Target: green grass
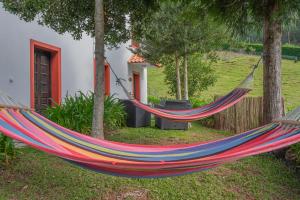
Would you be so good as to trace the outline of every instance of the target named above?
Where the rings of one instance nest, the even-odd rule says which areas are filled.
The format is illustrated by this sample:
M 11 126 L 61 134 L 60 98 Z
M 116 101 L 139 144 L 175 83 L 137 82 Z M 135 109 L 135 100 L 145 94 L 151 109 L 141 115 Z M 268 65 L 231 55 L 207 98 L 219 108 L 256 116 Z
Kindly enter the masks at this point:
M 29 148 L 23 148 L 18 154 L 17 160 L 8 168 L 0 168 L 0 199 L 80 199 L 127 200 L 131 199 L 152 200 L 172 200 L 239 199 L 300 199 L 300 184 L 299 177 L 282 162 L 267 154 L 252 157 L 221 166 L 211 170 L 178 177 L 158 179 L 132 179 L 108 176 L 85 170 L 74 166 L 60 159 Z M 198 141 L 205 141 L 229 136 L 230 133 L 206 128 L 194 122 L 192 128 L 187 131 L 162 131 L 153 127 L 143 128 L 124 128 L 108 135 L 109 140 L 131 143 L 164 145 L 178 143 L 188 143 Z M 210 99 L 216 94 L 224 94 L 236 86 L 246 75 L 250 70 L 249 66 L 255 63 L 257 58 L 253 56 L 242 56 L 233 54 L 223 56 L 224 60 L 219 62 L 215 67 L 219 78 L 215 86 L 202 94 L 202 98 Z M 300 64 L 283 60 L 283 90 L 288 106 L 295 107 L 300 99 L 299 87 L 300 75 Z M 163 80 L 162 69 L 149 69 L 149 85 L 152 95 L 167 97 L 167 88 Z M 251 95 L 261 95 L 261 77 L 262 71 L 261 67 L 256 74 L 255 88 Z
M 258 57 L 231 53 L 221 53 L 221 59 L 218 63 L 214 65 L 218 78 L 217 82 L 214 86 L 210 87 L 208 91 L 203 92 L 199 97 L 205 99 L 212 100 L 214 95 L 220 95 L 225 94 L 231 90 L 239 84 L 246 76 L 250 71 L 252 65 L 258 61 Z M 289 110 L 294 108 L 300 105 L 300 62 L 295 63 L 294 61 L 288 60 L 283 60 L 282 65 L 282 87 L 283 93 L 285 100 L 286 106 Z M 164 97 L 166 95 L 167 87 L 164 82 L 164 77 L 162 72 L 162 68 L 154 69 L 149 69 L 149 87 L 153 89 L 149 90 L 153 92 L 149 94 L 151 95 Z M 255 74 L 254 90 L 249 94 L 255 96 L 262 96 L 262 92 L 263 90 L 262 86 L 263 82 L 262 75 L 262 63 Z
M 144 200 L 151 199 L 156 200 L 161 199 L 166 200 L 197 199 L 300 199 L 300 183 L 295 174 L 286 167 L 284 163 L 267 154 L 253 157 L 221 166 L 215 169 L 211 170 L 178 177 L 158 179 L 134 179 L 115 177 L 99 174 L 76 167 L 60 159 L 29 148 L 24 148 L 18 158 L 10 168 L 4 170 L 0 170 L 0 199 L 109 199 L 139 199 Z M 156 144 L 165 144 L 184 143 L 225 137 L 230 133 L 205 128 L 193 123 L 193 127 L 188 131 L 161 131 L 153 127 L 140 129 L 126 128 L 120 130 L 108 136 L 108 138 L 117 141 L 122 141 L 131 143 Z

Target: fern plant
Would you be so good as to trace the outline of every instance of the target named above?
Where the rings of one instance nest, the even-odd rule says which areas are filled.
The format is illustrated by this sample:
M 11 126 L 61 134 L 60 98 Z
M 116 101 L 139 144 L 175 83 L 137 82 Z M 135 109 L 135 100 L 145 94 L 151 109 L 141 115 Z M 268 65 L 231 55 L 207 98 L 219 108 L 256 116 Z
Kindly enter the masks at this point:
M 13 140 L 10 138 L 0 133 L 0 162 L 6 165 L 6 166 L 10 164 L 11 161 L 15 158 L 16 152 Z
M 61 105 L 57 105 L 53 107 L 49 107 L 46 111 L 45 115 L 51 120 L 63 126 L 78 132 L 89 134 L 91 132 L 92 124 L 93 107 L 94 99 L 94 94 L 91 92 L 86 94 L 79 92 L 72 96 L 67 95 L 64 101 Z M 126 118 L 126 114 L 123 106 L 118 99 L 113 96 L 105 97 L 104 108 L 105 108 L 104 115 L 104 124 L 105 130 L 114 130 L 119 128 L 125 125 Z

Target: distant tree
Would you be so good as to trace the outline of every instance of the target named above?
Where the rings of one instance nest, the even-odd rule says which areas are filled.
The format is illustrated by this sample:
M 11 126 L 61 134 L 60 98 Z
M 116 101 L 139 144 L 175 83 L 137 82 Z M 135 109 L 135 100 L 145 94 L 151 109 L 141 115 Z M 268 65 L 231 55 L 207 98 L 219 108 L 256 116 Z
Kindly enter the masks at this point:
M 152 62 L 159 63 L 165 56 L 174 58 L 173 61 L 175 66 L 176 88 L 176 98 L 180 100 L 182 96 L 181 92 L 182 90 L 181 83 L 182 77 L 184 81 L 184 98 L 188 100 L 188 76 L 189 56 L 190 56 L 198 52 L 208 52 L 217 47 L 221 42 L 226 34 L 222 31 L 225 30 L 220 26 L 214 23 L 205 12 L 199 14 L 194 8 L 192 3 L 185 3 L 182 1 L 164 1 L 160 3 L 160 7 L 158 11 L 152 14 L 151 18 L 148 23 L 144 23 L 143 30 L 143 38 L 141 38 L 141 45 L 139 51 L 144 57 Z M 180 74 L 180 59 L 183 58 L 183 78 Z
M 189 56 L 189 61 L 188 74 L 188 85 L 189 97 L 194 97 L 200 95 L 201 92 L 207 90 L 209 86 L 213 85 L 217 81 L 214 69 L 212 68 L 212 64 L 216 61 L 214 53 L 208 58 L 202 58 L 205 56 L 198 53 L 196 54 Z M 168 59 L 164 57 L 163 62 L 165 77 L 165 81 L 168 85 L 170 94 L 176 94 L 176 73 L 172 56 Z M 180 66 L 184 65 L 184 60 L 182 57 L 179 61 Z M 182 79 L 184 75 L 186 73 L 180 73 Z M 186 70 L 182 66 L 180 69 L 181 71 Z M 183 84 L 180 85 L 182 89 L 186 86 Z
M 264 93 L 263 105 L 264 113 L 264 121 L 267 123 L 283 115 L 282 104 L 281 79 L 281 50 L 282 44 L 281 40 L 282 36 L 283 24 L 288 22 L 298 16 L 300 11 L 300 0 L 291 0 L 293 1 L 285 0 L 203 0 L 198 2 L 198 5 L 194 5 L 199 7 L 199 12 L 202 12 L 203 7 L 208 9 L 219 19 L 224 22 L 236 33 L 244 33 L 250 29 L 254 29 L 263 30 L 263 43 L 264 49 L 263 53 L 264 77 L 264 85 L 263 83 Z
M 60 34 L 69 33 L 76 39 L 81 39 L 83 32 L 95 37 L 96 78 L 95 97 L 93 120 L 93 125 L 92 136 L 100 138 L 104 138 L 103 127 L 104 97 L 104 43 L 108 46 L 114 47 L 121 43 L 130 40 L 133 31 L 136 36 L 139 32 L 139 21 L 143 22 L 143 17 L 155 7 L 156 0 L 97 0 L 93 1 L 79 0 L 75 1 L 65 0 L 6 0 L 2 0 L 3 5 L 6 10 L 18 16 L 27 22 L 35 20 L 42 25 L 48 26 Z M 132 28 L 128 25 L 132 23 Z

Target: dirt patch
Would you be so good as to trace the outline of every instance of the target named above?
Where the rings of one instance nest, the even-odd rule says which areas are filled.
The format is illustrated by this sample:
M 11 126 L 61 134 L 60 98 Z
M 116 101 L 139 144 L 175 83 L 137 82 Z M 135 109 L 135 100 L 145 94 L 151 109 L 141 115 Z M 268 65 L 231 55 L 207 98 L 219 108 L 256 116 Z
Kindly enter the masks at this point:
M 237 172 L 233 170 L 225 167 L 224 166 L 220 166 L 220 167 L 215 168 L 207 172 L 209 174 L 211 174 L 217 176 L 226 177 L 224 176 L 229 176 L 236 173 Z
M 226 191 L 236 194 L 237 198 L 240 199 L 251 200 L 255 200 L 255 199 L 251 194 L 246 191 L 245 191 L 241 188 L 237 186 L 233 186 L 231 187 L 226 189 Z
M 106 193 L 106 195 L 102 198 L 105 200 L 125 200 L 129 199 L 136 200 L 148 200 L 149 198 L 149 190 L 145 189 L 130 189 L 126 188 L 128 189 L 122 189 L 122 190 L 118 192 L 114 191 L 110 191 Z

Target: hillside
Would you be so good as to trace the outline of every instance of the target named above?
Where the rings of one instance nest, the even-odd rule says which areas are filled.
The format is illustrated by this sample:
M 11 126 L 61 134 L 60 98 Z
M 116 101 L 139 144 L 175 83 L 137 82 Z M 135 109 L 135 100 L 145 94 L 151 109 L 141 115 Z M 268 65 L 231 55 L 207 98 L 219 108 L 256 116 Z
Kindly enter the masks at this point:
M 259 58 L 257 56 L 253 56 L 231 53 L 220 53 L 220 60 L 214 66 L 218 79 L 215 85 L 209 88 L 209 90 L 202 93 L 199 98 L 210 100 L 217 94 L 220 95 L 225 94 L 232 89 L 238 85 L 246 76 L 251 70 L 251 66 L 257 62 Z M 283 94 L 285 99 L 286 107 L 290 109 L 300 106 L 300 62 L 296 62 L 289 60 L 283 60 L 282 82 Z M 150 68 L 148 72 L 148 79 L 149 95 L 161 97 L 171 96 L 167 94 L 168 89 L 164 81 L 163 68 Z M 263 91 L 262 84 L 263 86 L 262 75 L 262 64 L 261 64 L 255 74 L 254 88 L 250 95 L 257 96 L 261 96 Z

